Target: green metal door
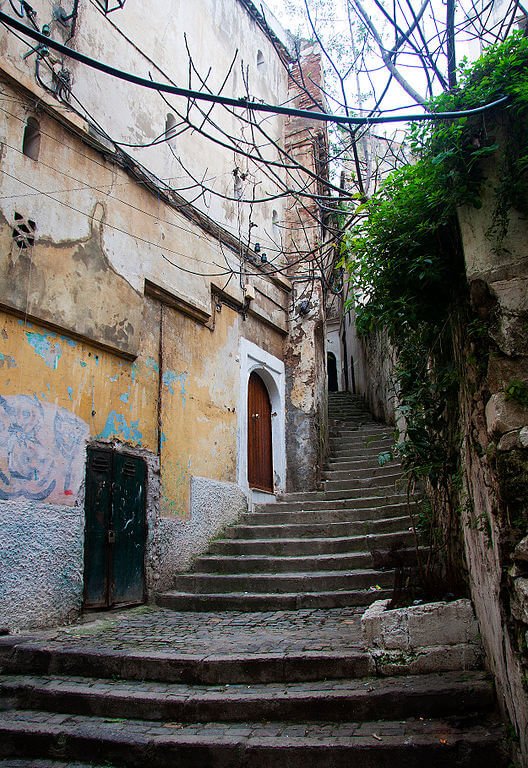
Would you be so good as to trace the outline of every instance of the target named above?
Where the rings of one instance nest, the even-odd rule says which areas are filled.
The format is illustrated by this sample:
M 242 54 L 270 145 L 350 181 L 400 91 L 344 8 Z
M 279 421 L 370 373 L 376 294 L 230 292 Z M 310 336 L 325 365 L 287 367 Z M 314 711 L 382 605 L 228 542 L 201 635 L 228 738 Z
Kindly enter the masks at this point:
M 146 469 L 144 461 L 137 457 L 102 449 L 88 449 L 86 488 L 85 571 L 85 607 L 100 608 L 123 604 L 135 604 L 143 601 L 145 588 L 144 577 L 144 563 L 146 532 L 145 511 Z

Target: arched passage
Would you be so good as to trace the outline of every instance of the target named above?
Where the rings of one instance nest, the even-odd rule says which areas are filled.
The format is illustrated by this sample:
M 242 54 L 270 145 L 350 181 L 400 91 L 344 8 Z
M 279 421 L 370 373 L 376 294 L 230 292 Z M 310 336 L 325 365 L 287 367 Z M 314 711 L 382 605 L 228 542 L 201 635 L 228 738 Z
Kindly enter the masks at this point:
M 331 352 L 327 352 L 327 364 L 328 386 L 328 390 L 331 392 L 336 392 L 339 390 L 338 383 L 337 365 L 336 356 Z

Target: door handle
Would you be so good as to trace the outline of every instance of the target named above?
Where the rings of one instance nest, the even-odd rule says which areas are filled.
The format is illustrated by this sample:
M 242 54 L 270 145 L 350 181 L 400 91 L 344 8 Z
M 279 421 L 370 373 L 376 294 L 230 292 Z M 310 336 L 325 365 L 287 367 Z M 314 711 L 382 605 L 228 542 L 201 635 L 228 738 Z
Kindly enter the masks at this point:
M 108 530 L 107 533 L 107 540 L 109 544 L 115 544 L 116 538 L 115 531 L 113 530 Z

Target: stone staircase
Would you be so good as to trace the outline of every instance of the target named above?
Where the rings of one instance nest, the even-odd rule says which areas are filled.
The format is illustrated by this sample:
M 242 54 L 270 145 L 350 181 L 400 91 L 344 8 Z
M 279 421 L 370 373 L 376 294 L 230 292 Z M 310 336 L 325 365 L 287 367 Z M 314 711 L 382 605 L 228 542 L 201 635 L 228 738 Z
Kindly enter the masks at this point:
M 213 543 L 207 554 L 196 559 L 192 572 L 179 575 L 170 591 L 158 596 L 157 601 L 160 606 L 182 611 L 237 610 L 242 611 L 303 609 L 363 605 L 392 594 L 394 571 L 384 554 L 397 550 L 400 562 L 412 561 L 414 545 L 405 490 L 400 484 L 401 472 L 398 464 L 391 462 L 382 467 L 378 466 L 377 455 L 392 446 L 391 429 L 375 422 L 359 398 L 343 394 L 329 396 L 330 454 L 323 476 L 323 490 L 317 492 L 288 494 L 275 504 L 261 504 L 224 532 L 223 537 Z
M 496 715 L 493 686 L 483 670 L 469 670 L 390 677 L 382 675 L 363 642 L 360 627 L 361 607 L 390 593 L 393 570 L 374 566 L 379 552 L 412 550 L 404 495 L 395 485 L 397 465 L 378 468 L 375 456 L 391 442 L 387 430 L 373 422 L 357 399 L 341 395 L 331 397 L 332 451 L 321 492 L 286 497 L 274 505 L 263 505 L 224 534 L 196 564 L 193 573 L 178 575 L 174 590 L 158 597 L 164 607 L 149 607 L 92 618 L 83 624 L 34 636 L 0 638 L 0 768 L 140 768 L 287 768 L 423 768 L 505 768 L 508 762 L 501 749 L 502 727 Z

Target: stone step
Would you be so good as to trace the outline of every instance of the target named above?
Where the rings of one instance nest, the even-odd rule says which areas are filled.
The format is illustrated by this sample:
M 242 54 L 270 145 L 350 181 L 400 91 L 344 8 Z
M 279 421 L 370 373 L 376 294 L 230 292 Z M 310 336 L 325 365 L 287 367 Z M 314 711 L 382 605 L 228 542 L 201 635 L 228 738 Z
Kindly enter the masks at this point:
M 393 482 L 387 479 L 383 484 L 370 487 L 348 488 L 294 493 L 290 493 L 281 497 L 279 501 L 305 501 L 344 500 L 348 499 L 361 501 L 367 499 L 372 499 L 376 501 L 391 498 L 394 500 L 398 497 L 403 497 L 403 493 L 398 491 Z
M 277 525 L 297 523 L 317 523 L 340 522 L 362 521 L 402 516 L 402 509 L 399 504 L 392 507 L 384 506 L 361 509 L 324 509 L 310 510 L 278 511 L 244 513 L 239 519 L 239 523 L 245 525 Z
M 483 722 L 469 727 L 440 719 L 410 719 L 403 723 L 396 721 L 343 722 L 331 724 L 318 722 L 298 723 L 279 722 L 263 723 L 256 722 L 185 724 L 174 722 L 155 724 L 149 721 L 65 715 L 61 716 L 24 710 L 17 713 L 5 713 L 0 726 L 0 754 L 33 757 L 52 754 L 62 759 L 104 761 L 113 765 L 158 768 L 174 765 L 183 768 L 266 768 L 272 766 L 294 768 L 319 768 L 323 765 L 333 768 L 393 768 L 399 764 L 408 768 L 444 768 L 461 764 L 468 768 L 498 768 L 507 765 L 498 748 L 503 729 L 494 720 L 483 718 Z
M 74 761 L 65 762 L 61 760 L 43 759 L 36 758 L 26 759 L 22 758 L 18 759 L 9 758 L 4 760 L 0 758 L 0 768 L 108 768 L 108 762 L 106 765 Z
M 221 539 L 211 544 L 208 552 L 222 555 L 245 556 L 250 555 L 273 556 L 293 556 L 333 554 L 378 550 L 385 551 L 400 544 L 404 548 L 412 547 L 414 543 L 414 533 L 408 529 L 402 532 L 371 534 L 352 537 L 341 537 L 331 538 L 323 536 L 318 538 L 294 539 Z
M 237 593 L 270 594 L 312 593 L 336 591 L 348 591 L 366 589 L 379 585 L 388 588 L 393 585 L 394 575 L 392 570 L 356 569 L 350 572 L 342 571 L 317 571 L 274 574 L 268 573 L 237 573 L 233 574 L 193 572 L 181 574 L 174 579 L 171 591 L 199 594 Z
M 321 510 L 348 510 L 353 511 L 386 508 L 392 511 L 398 508 L 402 510 L 402 514 L 408 513 L 409 506 L 406 494 L 398 494 L 396 502 L 392 501 L 393 496 L 389 497 L 381 496 L 352 499 L 348 498 L 340 499 L 328 499 L 322 494 L 312 494 L 289 494 L 282 497 L 275 503 L 265 503 L 256 505 L 254 515 L 267 512 L 284 512 Z M 416 499 L 409 503 L 414 508 L 419 503 Z
M 363 429 L 357 430 L 340 428 L 338 432 L 334 427 L 336 434 L 329 433 L 329 444 L 338 448 L 342 446 L 346 446 L 369 447 L 380 443 L 384 444 L 388 442 L 394 444 L 393 434 L 386 431 L 378 430 L 367 430 Z
M 375 675 L 375 667 L 371 658 L 354 639 L 354 628 L 350 627 L 351 639 L 346 648 L 327 650 L 312 650 L 317 641 L 308 641 L 311 650 L 285 650 L 283 646 L 276 652 L 261 652 L 257 636 L 255 640 L 256 651 L 178 653 L 163 645 L 163 650 L 137 647 L 112 648 L 79 642 L 70 645 L 41 642 L 19 643 L 14 639 L 11 653 L 3 666 L 3 674 L 23 674 L 115 679 L 212 686 L 216 685 L 307 682 L 325 679 L 345 679 L 360 678 Z M 377 591 L 373 599 L 384 593 Z
M 393 589 L 374 586 L 370 589 L 358 590 L 343 590 L 323 592 L 266 593 L 235 592 L 229 593 L 194 594 L 186 592 L 169 591 L 156 596 L 156 603 L 161 607 L 177 611 L 201 612 L 220 611 L 258 612 L 340 608 L 355 606 L 367 606 L 376 600 L 390 599 Z
M 342 439 L 354 438 L 358 439 L 363 438 L 368 439 L 377 438 L 392 439 L 394 435 L 393 431 L 383 427 L 375 425 L 369 426 L 355 427 L 344 422 L 337 422 L 329 427 L 329 438 L 335 440 Z
M 389 441 L 380 442 L 364 446 L 352 445 L 346 445 L 340 444 L 340 447 L 336 447 L 330 450 L 330 454 L 332 458 L 341 460 L 346 459 L 370 459 L 376 465 L 379 454 L 387 452 L 391 450 L 393 444 Z
M 345 479 L 341 478 L 331 479 L 324 479 L 323 484 L 323 488 L 325 495 L 330 492 L 341 491 L 345 492 L 369 488 L 374 490 L 383 489 L 394 489 L 399 490 L 403 482 L 401 472 L 397 472 L 393 471 L 392 473 L 385 473 L 369 477 L 365 477 Z
M 355 569 L 369 569 L 374 567 L 374 560 L 380 559 L 377 553 L 374 558 L 370 552 L 351 552 L 346 553 L 302 556 L 243 555 L 208 555 L 196 558 L 193 567 L 194 571 L 202 573 L 287 573 L 332 570 L 330 571 L 349 571 Z M 414 548 L 398 549 L 398 556 L 405 565 L 413 565 L 416 561 L 416 552 Z
M 287 523 L 280 525 L 235 525 L 228 528 L 224 531 L 224 538 L 246 539 L 257 538 L 262 539 L 279 538 L 307 538 L 311 537 L 318 538 L 325 536 L 329 538 L 348 537 L 373 533 L 387 533 L 407 530 L 409 526 L 409 520 L 407 516 L 392 517 L 358 521 L 314 523 Z
M 371 470 L 381 468 L 378 459 L 378 453 L 374 456 L 365 458 L 359 457 L 335 457 L 329 456 L 325 465 L 325 470 L 351 469 L 358 470 Z M 383 466 L 390 466 L 388 464 Z
M 381 466 L 376 463 L 374 466 L 364 467 L 357 468 L 353 466 L 349 467 L 346 462 L 343 462 L 345 468 L 339 469 L 334 468 L 322 470 L 321 476 L 323 480 L 342 480 L 361 479 L 368 480 L 372 478 L 391 476 L 402 476 L 401 464 L 394 462 L 390 462 Z
M 412 717 L 438 717 L 466 715 L 471 712 L 490 712 L 494 704 L 494 689 L 484 672 L 426 674 L 421 676 L 329 680 L 292 683 L 275 683 L 243 685 L 201 686 L 150 681 L 111 680 L 100 678 L 37 676 L 18 676 L 0 677 L 0 695 L 11 708 L 75 715 L 93 715 L 106 718 L 131 718 L 152 721 L 177 721 L 181 723 L 260 721 L 306 722 L 323 718 L 325 722 L 402 719 Z

